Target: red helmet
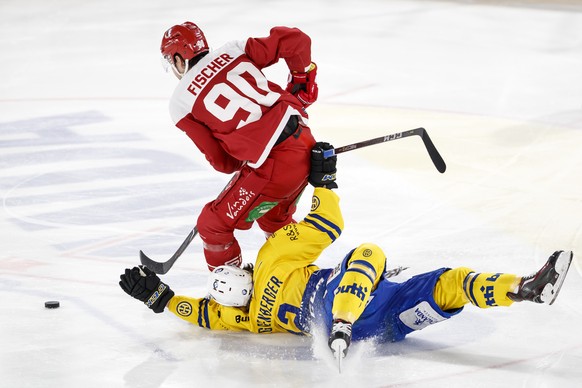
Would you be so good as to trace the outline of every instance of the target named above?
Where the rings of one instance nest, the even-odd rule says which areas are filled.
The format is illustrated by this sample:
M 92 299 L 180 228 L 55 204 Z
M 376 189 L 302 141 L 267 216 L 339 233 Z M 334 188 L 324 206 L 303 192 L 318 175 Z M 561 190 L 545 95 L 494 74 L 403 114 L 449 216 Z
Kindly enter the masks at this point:
M 209 46 L 201 29 L 195 24 L 191 22 L 185 22 L 181 24 L 173 26 L 164 33 L 161 44 L 161 53 L 172 65 L 174 62 L 174 55 L 179 54 L 184 60 L 189 60 L 195 57 L 201 53 L 209 51 Z

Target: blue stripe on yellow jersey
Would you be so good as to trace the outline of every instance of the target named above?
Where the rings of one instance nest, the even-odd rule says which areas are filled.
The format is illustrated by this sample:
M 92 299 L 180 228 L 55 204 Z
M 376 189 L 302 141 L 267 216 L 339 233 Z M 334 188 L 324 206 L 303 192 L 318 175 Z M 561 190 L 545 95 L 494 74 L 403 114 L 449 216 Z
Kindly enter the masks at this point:
M 202 311 L 203 312 L 199 315 L 204 317 L 204 325 L 203 327 L 202 324 L 199 325 L 202 327 L 210 328 L 208 314 L 208 304 L 209 300 L 207 299 L 202 299 L 200 303 L 200 307 Z M 199 321 L 200 323 L 200 318 Z
M 310 213 L 305 217 L 304 221 L 311 224 L 321 231 L 327 233 L 333 242 L 341 235 L 341 229 L 336 225 L 332 222 L 325 218 L 319 215 L 314 213 Z

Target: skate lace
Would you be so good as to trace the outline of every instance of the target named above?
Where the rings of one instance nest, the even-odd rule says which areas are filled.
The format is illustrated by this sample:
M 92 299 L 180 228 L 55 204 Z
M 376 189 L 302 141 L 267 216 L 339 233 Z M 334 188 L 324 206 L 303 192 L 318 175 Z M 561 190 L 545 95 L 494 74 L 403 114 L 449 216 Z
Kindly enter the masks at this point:
M 335 322 L 332 328 L 332 332 L 331 333 L 332 335 L 337 333 L 340 332 L 344 333 L 350 336 L 351 336 L 352 329 L 352 325 L 351 323 L 338 321 L 339 322 Z
M 511 292 L 508 292 L 507 295 L 511 300 L 517 301 L 530 300 L 529 294 L 533 291 L 530 284 L 537 274 L 536 273 L 526 276 L 522 276 L 519 286 L 515 293 Z
M 517 293 L 522 295 L 523 296 L 530 293 L 534 291 L 535 285 L 535 280 L 538 275 L 538 272 L 532 274 L 531 275 L 523 276 L 518 290 Z
M 523 276 L 521 283 L 522 287 L 528 285 L 527 289 L 528 288 L 535 287 L 539 285 L 538 283 L 542 282 L 545 280 L 555 272 L 552 266 L 547 263 L 540 269 L 536 272 L 532 274 L 527 276 Z
M 532 279 L 538 274 L 536 273 L 533 274 L 525 276 L 522 276 L 522 283 L 527 283 L 525 282 Z

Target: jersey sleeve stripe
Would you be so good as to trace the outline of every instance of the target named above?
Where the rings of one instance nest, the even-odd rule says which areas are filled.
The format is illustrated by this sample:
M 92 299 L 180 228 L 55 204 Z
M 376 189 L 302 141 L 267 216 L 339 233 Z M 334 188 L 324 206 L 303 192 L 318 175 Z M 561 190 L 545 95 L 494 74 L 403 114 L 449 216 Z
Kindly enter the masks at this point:
M 336 240 L 337 237 L 330 231 L 316 222 L 307 218 L 305 218 L 305 222 L 310 224 L 312 225 L 319 230 L 327 234 L 329 234 L 328 235 L 332 241 L 332 242 Z
M 342 231 L 340 227 L 339 227 L 335 224 L 327 219 L 323 217 L 318 214 L 313 213 L 309 213 L 306 218 L 311 217 L 316 219 L 320 221 L 329 227 L 333 229 L 337 233 L 338 237 L 340 236 Z
M 199 327 L 204 327 L 210 329 L 208 313 L 208 299 L 201 299 L 199 303 L 198 322 Z M 204 321 L 203 319 L 204 316 Z

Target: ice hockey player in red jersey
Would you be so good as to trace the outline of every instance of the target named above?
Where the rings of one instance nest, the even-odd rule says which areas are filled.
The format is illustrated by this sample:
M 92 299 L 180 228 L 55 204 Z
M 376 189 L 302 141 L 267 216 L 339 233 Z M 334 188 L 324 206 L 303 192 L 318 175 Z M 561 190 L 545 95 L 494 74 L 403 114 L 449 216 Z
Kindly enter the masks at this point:
M 274 27 L 266 37 L 229 42 L 217 49 L 211 50 L 201 29 L 191 21 L 169 28 L 163 35 L 160 51 L 179 81 L 170 101 L 170 115 L 176 126 L 187 134 L 216 171 L 228 174 L 235 173 L 228 185 L 213 201 L 205 205 L 197 219 L 197 228 L 203 243 L 205 259 L 210 270 L 225 264 L 238 266 L 242 263 L 241 250 L 233 231 L 249 229 L 255 220 L 267 235 L 292 222 L 297 200 L 307 184 L 311 148 L 316 143 L 307 124 L 306 108 L 317 100 L 318 89 L 315 79 L 317 67 L 311 60 L 311 39 L 298 28 Z M 285 60 L 290 72 L 289 81 L 286 89 L 268 80 L 261 70 L 281 60 Z

